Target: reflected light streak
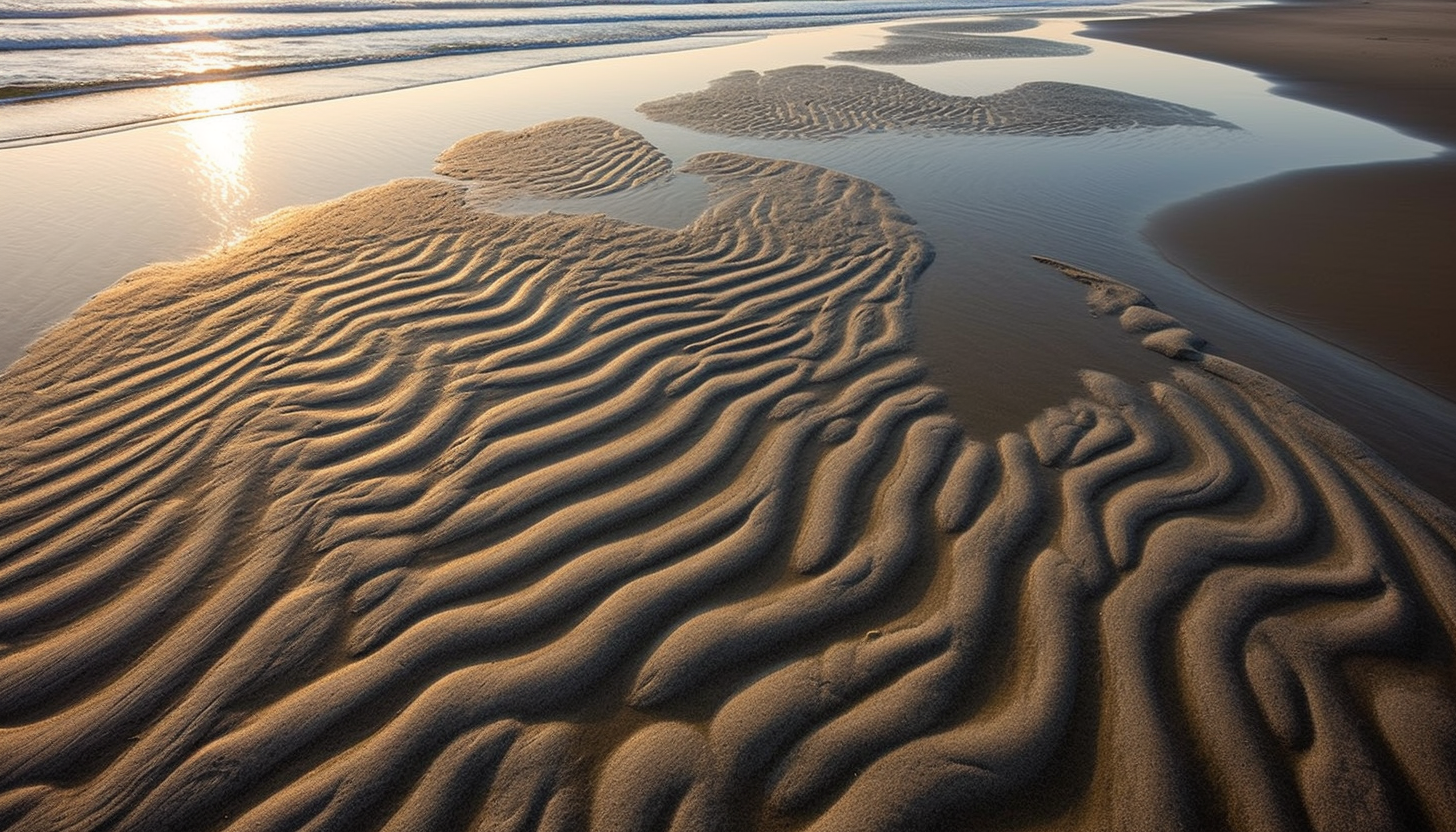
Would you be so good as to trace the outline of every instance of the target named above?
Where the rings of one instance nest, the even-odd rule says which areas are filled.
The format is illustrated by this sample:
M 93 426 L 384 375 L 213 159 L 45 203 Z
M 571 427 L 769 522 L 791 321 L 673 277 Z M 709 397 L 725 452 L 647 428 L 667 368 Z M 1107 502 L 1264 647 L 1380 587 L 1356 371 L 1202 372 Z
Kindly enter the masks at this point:
M 249 100 L 247 81 L 233 80 L 178 86 L 178 112 L 197 115 L 177 125 L 193 157 L 194 183 L 205 195 L 215 214 L 214 220 L 226 230 L 230 242 L 242 236 L 246 229 L 246 217 L 239 216 L 252 193 L 247 167 L 250 152 L 252 119 L 251 114 L 229 112 Z

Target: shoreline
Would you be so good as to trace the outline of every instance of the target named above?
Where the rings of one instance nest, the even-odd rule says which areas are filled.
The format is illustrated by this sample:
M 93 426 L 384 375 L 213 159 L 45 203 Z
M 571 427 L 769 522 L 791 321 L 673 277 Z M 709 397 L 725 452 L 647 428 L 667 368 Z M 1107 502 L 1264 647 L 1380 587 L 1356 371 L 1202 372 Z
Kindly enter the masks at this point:
M 1219 62 L 1255 72 L 1272 83 L 1272 93 L 1376 121 L 1417 138 L 1442 144 L 1448 150 L 1430 159 L 1306 169 L 1220 190 L 1156 212 L 1145 229 L 1149 239 L 1169 260 L 1199 280 L 1284 321 L 1374 361 L 1448 399 L 1456 401 L 1456 366 L 1444 358 L 1456 345 L 1448 334 L 1450 317 L 1456 313 L 1456 285 L 1437 284 L 1432 276 L 1456 254 L 1456 245 L 1442 230 L 1456 181 L 1456 74 L 1456 8 L 1444 0 L 1382 0 L 1360 3 L 1341 1 L 1231 9 L 1178 17 L 1090 22 L 1084 35 Z

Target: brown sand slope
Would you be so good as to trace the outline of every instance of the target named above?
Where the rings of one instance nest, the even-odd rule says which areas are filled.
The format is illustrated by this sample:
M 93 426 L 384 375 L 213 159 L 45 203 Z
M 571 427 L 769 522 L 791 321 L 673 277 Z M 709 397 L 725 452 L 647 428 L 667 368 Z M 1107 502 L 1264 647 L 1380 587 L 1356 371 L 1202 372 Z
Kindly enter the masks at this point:
M 1456 146 L 1456 4 L 1449 0 L 1320 0 L 1213 12 L 1182 17 L 1094 22 L 1087 31 L 1091 36 L 1124 41 L 1236 65 L 1260 72 L 1274 81 L 1276 92 L 1399 126 L 1414 136 Z
M 1456 152 L 1435 159 L 1294 173 L 1200 198 L 1157 217 L 1151 229 L 1154 241 L 1175 261 L 1199 277 L 1289 321 L 1345 345 L 1456 400 L 1456 335 L 1456 284 L 1451 263 L 1456 260 L 1456 207 Z M 1257 71 L 1274 82 L 1275 92 L 1388 123 L 1412 135 L 1456 148 L 1456 4 L 1447 0 L 1330 0 L 1221 11 L 1178 18 L 1097 22 L 1088 34 L 1225 62 Z M 1445 459 L 1427 478 L 1449 480 L 1451 460 Z
M 888 27 L 885 42 L 874 48 L 836 52 L 828 57 L 833 60 L 873 64 L 924 64 L 958 60 L 1076 56 L 1089 53 L 1091 48 L 1082 44 L 1074 44 L 1035 38 L 998 35 L 988 33 L 1015 31 L 1034 26 L 1033 22 L 1007 18 L 986 21 L 959 21 L 919 23 Z
M 764 72 L 741 71 L 713 81 L 707 89 L 646 103 L 637 108 L 649 118 L 719 135 L 771 138 L 825 138 L 886 131 L 963 134 L 1084 135 L 1106 129 L 1175 125 L 1232 127 L 1205 111 L 1113 90 L 1061 82 L 1033 82 L 987 96 L 955 96 L 928 90 L 892 74 L 850 66 L 796 66 Z
M 1116 281 L 1062 266 L 1147 346 L 1184 361 L 1167 382 L 1140 387 L 1089 372 L 1086 395 L 991 443 L 964 436 L 908 351 L 907 302 L 930 249 L 886 193 L 865 182 L 805 164 L 709 153 L 686 166 L 716 186 L 716 203 L 683 231 L 636 226 L 598 216 L 507 217 L 473 209 L 462 184 L 408 180 L 277 217 L 225 253 L 142 271 L 93 300 L 0 378 L 0 822 L 13 829 L 916 829 L 1050 825 L 1132 829 L 1452 826 L 1456 708 L 1449 680 L 1456 627 L 1456 519 L 1272 381 L 1199 352 L 1197 338 Z

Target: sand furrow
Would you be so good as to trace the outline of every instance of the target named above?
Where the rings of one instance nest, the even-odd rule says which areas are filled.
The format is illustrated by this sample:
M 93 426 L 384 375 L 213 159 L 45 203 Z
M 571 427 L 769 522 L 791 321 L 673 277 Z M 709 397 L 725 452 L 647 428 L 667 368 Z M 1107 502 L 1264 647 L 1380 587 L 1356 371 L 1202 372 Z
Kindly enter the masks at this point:
M 935 632 L 945 631 L 950 649 L 908 672 L 876 692 L 865 692 L 861 706 L 847 709 L 811 732 L 787 755 L 774 787 L 773 800 L 784 808 L 802 807 L 851 782 L 858 771 L 886 753 L 934 728 L 964 695 L 971 674 L 999 621 L 1000 591 L 1008 563 L 1040 514 L 1041 495 L 1035 485 L 1035 468 L 1020 437 L 1008 436 L 999 445 L 1005 473 L 997 493 L 990 498 L 993 513 L 976 524 L 974 533 L 960 536 L 950 554 L 950 588 L 927 624 Z
M 94 541 L 78 541 L 52 557 L 58 564 L 48 569 L 50 579 L 45 583 L 7 595 L 0 603 L 0 634 L 8 634 L 30 628 L 41 629 L 49 619 L 84 608 L 84 599 L 94 596 L 99 589 L 122 576 L 126 570 L 142 569 L 152 555 L 164 551 L 167 538 L 180 524 L 185 502 L 173 498 L 155 506 L 148 502 L 128 508 L 133 515 L 117 522 L 123 530 L 121 537 L 100 556 L 91 558 L 84 565 L 69 561 L 68 554 L 96 545 Z M 37 565 L 35 571 L 45 568 Z
M 486 592 L 562 549 L 561 538 L 578 546 L 640 514 L 661 509 L 702 478 L 720 470 L 728 454 L 748 427 L 748 420 L 763 403 L 750 398 L 726 410 L 699 443 L 658 467 L 641 457 L 626 462 L 625 469 L 650 475 L 646 489 L 640 483 L 580 502 L 571 518 L 550 517 L 519 532 L 514 540 L 481 552 L 475 557 L 458 558 L 429 570 L 417 571 L 394 592 L 388 603 L 382 604 L 374 617 L 391 616 L 404 617 L 419 609 L 436 609 L 465 593 Z M 764 389 L 764 396 L 781 392 L 786 379 L 778 379 Z M 558 476 L 555 472 L 543 472 L 540 480 L 550 480 Z M 436 545 L 432 532 L 422 543 Z
M 752 658 L 770 647 L 813 632 L 862 611 L 889 590 L 916 555 L 915 505 L 938 470 L 939 456 L 953 436 L 954 427 L 923 419 L 910 427 L 904 440 L 906 447 L 895 470 L 888 477 L 871 510 L 872 522 L 855 547 L 846 553 L 842 561 L 812 581 L 785 589 L 776 597 L 723 606 L 686 621 L 652 652 L 637 675 L 629 700 L 637 707 L 653 707 L 703 683 L 706 677 Z M 922 442 L 918 447 L 908 447 L 913 439 Z
M 851 515 L 863 516 L 856 493 L 866 480 L 868 470 L 886 458 L 885 448 L 899 422 L 914 415 L 927 404 L 925 390 L 912 388 L 885 399 L 874 412 L 857 424 L 849 419 L 836 420 L 826 427 L 825 440 L 839 444 L 826 453 L 808 486 L 805 511 L 794 547 L 793 568 L 800 573 L 818 573 L 844 555 L 843 541 L 853 538 L 859 520 Z

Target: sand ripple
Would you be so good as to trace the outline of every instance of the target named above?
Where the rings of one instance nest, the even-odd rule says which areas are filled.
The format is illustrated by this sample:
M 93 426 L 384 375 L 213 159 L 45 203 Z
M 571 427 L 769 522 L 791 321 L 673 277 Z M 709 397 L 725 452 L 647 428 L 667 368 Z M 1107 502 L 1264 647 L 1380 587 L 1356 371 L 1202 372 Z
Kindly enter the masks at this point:
M 767 138 L 825 138 L 890 131 L 931 134 L 1083 135 L 1103 130 L 1180 125 L 1231 128 L 1206 111 L 1114 90 L 1064 82 L 1030 82 L 987 96 L 955 96 L 932 91 L 888 73 L 851 66 L 796 66 L 760 73 L 746 69 L 712 81 L 707 89 L 642 104 L 638 109 L 649 118 L 713 134 Z
M 989 444 L 965 436 L 908 351 L 908 292 L 931 252 L 910 222 L 876 186 L 813 165 L 712 153 L 687 164 L 717 189 L 714 206 L 680 232 L 593 216 L 506 217 L 471 208 L 464 185 L 408 180 L 274 218 L 240 246 L 191 262 L 150 267 L 97 297 L 0 379 L 0 820 L 11 829 L 911 829 L 1048 824 L 1104 829 L 1408 828 L 1456 824 L 1450 651 L 1456 634 L 1456 519 L 1271 380 L 1205 353 L 1195 337 L 1135 289 L 1059 263 L 1146 345 L 1182 359 L 1168 381 L 1141 386 L 1086 372 L 1086 395 Z
M 481 194 L 492 196 L 581 197 L 613 193 L 671 176 L 672 162 L 637 132 L 598 118 L 580 117 L 545 123 L 519 131 L 491 131 L 461 140 L 441 154 L 435 166 L 436 173 L 464 180 L 474 180 Z
M 1090 46 L 1036 38 L 988 34 L 992 32 L 1017 31 L 1035 26 L 1035 22 L 1003 17 L 999 20 L 956 22 L 930 22 L 888 27 L 886 40 L 875 48 L 836 52 L 828 57 L 832 60 L 876 64 L 925 64 L 959 60 L 982 59 L 1056 57 L 1085 55 L 1092 51 Z

